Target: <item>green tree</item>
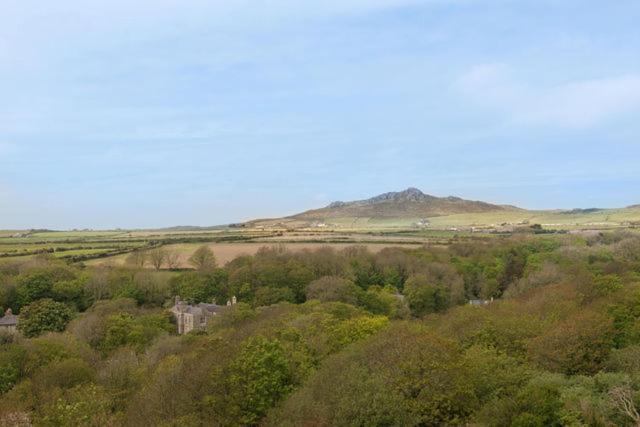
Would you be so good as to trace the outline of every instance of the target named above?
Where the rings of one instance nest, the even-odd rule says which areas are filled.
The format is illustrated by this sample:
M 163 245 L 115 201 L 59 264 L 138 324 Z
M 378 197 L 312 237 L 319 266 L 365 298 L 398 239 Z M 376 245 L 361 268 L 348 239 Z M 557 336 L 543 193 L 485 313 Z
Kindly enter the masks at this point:
M 72 389 L 51 403 L 45 405 L 37 415 L 37 420 L 39 425 L 53 426 L 69 426 L 73 427 L 88 426 L 106 426 L 119 424 L 111 412 L 112 400 L 108 392 L 104 389 L 94 384 L 82 384 Z
M 383 276 L 376 264 L 374 256 L 368 251 L 366 247 L 352 247 L 344 250 L 343 253 L 346 257 L 348 261 L 348 276 L 355 284 L 365 290 L 374 285 L 384 285 L 383 280 Z
M 255 301 L 255 306 L 266 306 L 278 303 L 284 301 L 291 302 L 291 303 L 295 302 L 295 294 L 291 289 L 287 288 L 277 287 L 272 287 L 268 286 L 259 288 L 256 292 Z
M 272 407 L 293 389 L 295 376 L 282 344 L 278 339 L 270 340 L 260 336 L 251 338 L 246 342 L 237 358 L 229 365 L 229 375 L 227 379 L 229 398 L 228 404 L 237 417 L 235 423 L 242 425 L 255 425 L 266 413 Z
M 23 307 L 39 299 L 46 298 L 50 298 L 52 295 L 52 290 L 54 283 L 54 279 L 51 273 L 46 271 L 35 271 L 19 277 L 17 281 L 16 291 L 18 307 Z
M 24 366 L 24 370 L 25 374 L 30 376 L 54 362 L 66 359 L 81 359 L 89 363 L 95 362 L 97 356 L 86 343 L 76 339 L 69 334 L 46 334 L 42 336 L 23 341 L 23 345 L 26 350 L 27 356 Z
M 529 356 L 542 367 L 555 372 L 564 373 L 568 375 L 583 374 L 594 374 L 602 368 L 614 346 L 614 331 L 613 324 L 611 319 L 595 311 L 582 311 L 557 324 L 550 327 L 541 335 L 531 340 L 529 344 Z
M 88 297 L 85 291 L 85 286 L 86 280 L 81 278 L 78 279 L 61 281 L 57 282 L 53 285 L 52 292 L 53 299 L 57 301 L 66 302 L 74 305 L 78 311 L 85 311 L 90 305 Z
M 522 427 L 559 427 L 563 425 L 562 414 L 563 405 L 561 399 L 561 392 L 566 382 L 561 376 L 546 374 L 533 379 L 528 384 L 512 395 L 491 402 L 487 405 L 477 414 L 476 419 L 481 425 L 489 425 L 499 427 L 517 426 Z
M 333 326 L 328 328 L 330 346 L 332 351 L 337 351 L 343 348 L 347 345 L 361 340 L 376 333 L 389 325 L 388 318 L 381 316 L 369 317 L 362 316 L 340 322 Z
M 178 295 L 184 300 L 193 303 L 210 302 L 214 299 L 220 302 L 225 302 L 230 296 L 227 287 L 227 274 L 225 270 L 221 269 L 215 269 L 205 273 L 186 272 L 172 279 L 170 284 L 173 295 Z
M 196 270 L 201 271 L 206 271 L 213 270 L 216 266 L 216 259 L 214 254 L 212 250 L 206 245 L 201 245 L 189 258 L 189 262 Z
M 352 282 L 341 277 L 329 276 L 325 276 L 314 281 L 309 284 L 306 289 L 306 299 L 316 299 L 325 302 L 337 301 L 355 305 L 357 305 L 361 295 L 364 291 Z
M 14 281 L 10 278 L 4 276 L 0 274 L 0 312 L 3 313 L 7 308 L 11 308 L 17 311 L 19 307 L 17 303 L 16 285 Z
M 139 316 L 135 316 L 127 313 L 113 314 L 106 319 L 105 330 L 100 346 L 103 353 L 108 353 L 120 347 L 129 346 L 141 351 L 157 337 L 162 334 L 173 330 L 168 318 L 162 314 L 151 314 Z
M 11 344 L 6 344 L 1 346 L 0 347 L 0 395 L 11 389 L 18 381 L 22 375 L 23 367 L 26 356 L 26 351 L 21 347 Z
M 48 331 L 57 332 L 63 331 L 69 322 L 73 317 L 73 311 L 65 304 L 49 299 L 41 299 L 23 308 L 20 315 L 20 320 L 18 324 L 18 328 L 26 337 L 34 337 Z
M 53 361 L 37 371 L 32 377 L 32 381 L 35 387 L 39 389 L 45 394 L 57 388 L 68 389 L 80 384 L 83 384 L 92 381 L 95 375 L 94 369 L 83 360 L 78 358 L 67 358 L 61 360 Z
M 428 277 L 421 275 L 417 275 L 409 278 L 405 285 L 405 293 L 407 301 L 413 315 L 419 317 L 423 316 L 427 314 L 442 311 L 449 307 L 449 298 L 447 290 L 444 286 L 430 283 Z

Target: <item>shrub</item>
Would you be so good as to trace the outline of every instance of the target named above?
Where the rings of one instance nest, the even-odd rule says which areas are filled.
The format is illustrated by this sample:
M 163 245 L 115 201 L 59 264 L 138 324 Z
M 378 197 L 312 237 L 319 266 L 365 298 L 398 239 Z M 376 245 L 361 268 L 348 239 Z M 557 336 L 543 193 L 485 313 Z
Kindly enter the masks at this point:
M 51 299 L 41 299 L 23 308 L 20 315 L 20 320 L 18 324 L 18 328 L 26 337 L 34 337 L 48 331 L 57 332 L 63 331 L 73 316 L 73 312 L 67 305 L 55 301 Z
M 329 302 L 336 301 L 350 304 L 357 305 L 363 291 L 351 281 L 339 277 L 325 276 L 310 283 L 306 289 L 306 299 L 317 299 L 323 302 Z
M 52 290 L 54 283 L 52 275 L 46 271 L 36 271 L 18 277 L 16 289 L 17 301 L 20 308 L 30 304 L 38 299 L 49 298 L 52 296 Z
M 549 328 L 541 335 L 531 340 L 529 346 L 529 356 L 542 367 L 551 371 L 569 375 L 580 374 L 594 374 L 602 368 L 609 355 L 614 344 L 614 331 L 611 319 L 599 313 L 592 311 L 585 311 L 574 315 L 554 326 Z
M 26 351 L 22 348 L 18 346 L 9 344 L 0 347 L 0 395 L 11 389 L 18 381 L 21 377 L 23 372 L 23 367 L 26 356 Z

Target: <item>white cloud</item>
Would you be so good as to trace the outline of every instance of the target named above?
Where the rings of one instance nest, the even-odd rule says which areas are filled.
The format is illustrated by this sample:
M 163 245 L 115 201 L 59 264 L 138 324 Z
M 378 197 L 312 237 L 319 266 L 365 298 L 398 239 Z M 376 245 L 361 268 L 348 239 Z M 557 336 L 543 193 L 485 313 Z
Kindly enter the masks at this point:
M 623 116 L 640 109 L 640 73 L 620 75 L 595 79 L 588 79 L 551 85 L 538 85 L 526 84 L 515 78 L 513 70 L 503 64 L 482 64 L 474 67 L 456 81 L 455 88 L 477 106 L 507 116 L 510 124 L 521 125 L 547 125 L 564 127 L 585 128 L 598 125 L 608 120 Z

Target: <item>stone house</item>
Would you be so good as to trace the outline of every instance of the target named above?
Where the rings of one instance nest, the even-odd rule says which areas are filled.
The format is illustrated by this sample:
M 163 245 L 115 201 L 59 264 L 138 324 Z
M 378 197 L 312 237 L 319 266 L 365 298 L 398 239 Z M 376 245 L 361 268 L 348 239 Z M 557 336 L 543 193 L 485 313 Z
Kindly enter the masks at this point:
M 175 296 L 175 305 L 170 309 L 176 321 L 178 334 L 186 334 L 196 329 L 204 329 L 208 323 L 209 319 L 216 315 L 230 306 L 235 305 L 237 301 L 235 296 L 227 302 L 226 306 L 220 305 L 213 303 L 199 303 L 195 305 L 188 304 L 184 301 L 181 301 L 179 296 Z
M 13 314 L 11 308 L 8 308 L 5 313 L 3 317 L 0 318 L 0 333 L 8 333 L 13 334 L 17 332 L 17 325 L 19 320 L 19 316 Z

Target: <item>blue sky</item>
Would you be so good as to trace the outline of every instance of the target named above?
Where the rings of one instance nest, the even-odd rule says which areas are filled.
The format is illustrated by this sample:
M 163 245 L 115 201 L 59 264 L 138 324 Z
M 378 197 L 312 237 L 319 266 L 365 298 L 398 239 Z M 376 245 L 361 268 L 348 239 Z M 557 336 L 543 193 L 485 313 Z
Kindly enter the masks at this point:
M 73 1 L 1 0 L 0 31 L 0 228 L 153 227 L 182 224 L 207 225 L 289 214 L 338 200 L 358 199 L 411 186 L 438 196 L 452 195 L 531 208 L 618 207 L 640 202 L 640 4 L 637 0 L 598 1 L 582 0 L 214 0 L 147 0 Z

